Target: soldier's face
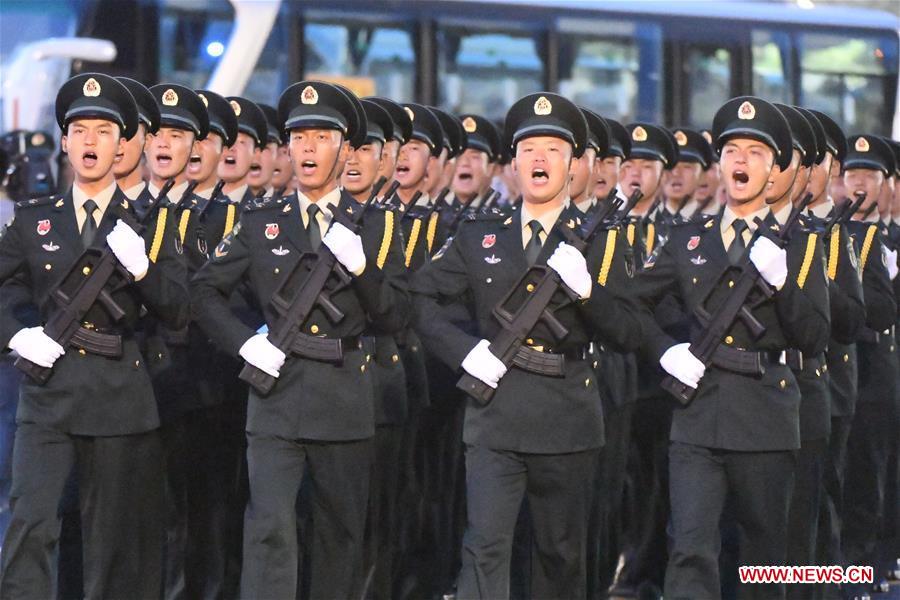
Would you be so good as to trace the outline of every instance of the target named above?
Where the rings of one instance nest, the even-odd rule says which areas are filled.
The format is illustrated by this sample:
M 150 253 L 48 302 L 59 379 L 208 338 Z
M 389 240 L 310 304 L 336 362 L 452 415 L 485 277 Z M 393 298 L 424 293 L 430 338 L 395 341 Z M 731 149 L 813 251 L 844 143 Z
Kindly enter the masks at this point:
M 619 181 L 625 194 L 630 196 L 635 190 L 640 190 L 645 198 L 649 199 L 655 195 L 659 188 L 663 165 L 661 161 L 656 160 L 635 158 L 623 162 L 620 170 Z
M 365 144 L 357 149 L 350 149 L 341 177 L 341 185 L 352 194 L 357 194 L 368 191 L 377 179 L 381 166 L 382 147 L 379 141 Z
M 462 199 L 468 200 L 485 192 L 490 185 L 492 169 L 487 153 L 468 147 L 457 159 L 456 169 L 452 184 L 454 195 Z
M 190 181 L 206 182 L 211 179 L 215 178 L 221 155 L 223 150 L 224 142 L 219 134 L 214 132 L 210 132 L 205 139 L 198 141 L 194 146 L 194 151 L 191 155 L 187 168 L 187 174 Z
M 569 193 L 572 198 L 578 198 L 584 194 L 593 178 L 593 174 L 594 164 L 596 160 L 596 151 L 592 148 L 588 148 L 580 158 L 574 160 L 574 171 L 570 179 L 569 189 Z
M 349 144 L 344 143 L 341 132 L 334 130 L 305 129 L 292 131 L 290 139 L 290 152 L 294 171 L 298 179 L 298 185 L 301 191 L 312 190 L 319 190 L 331 185 L 338 178 L 340 165 L 346 160 L 349 149 Z
M 271 179 L 271 185 L 277 189 L 288 186 L 293 174 L 288 145 L 279 145 L 275 155 L 274 166 Z
M 441 178 L 443 174 L 443 171 L 448 159 L 448 151 L 445 147 L 434 161 L 429 161 L 426 173 L 426 183 L 428 187 L 428 191 L 431 192 L 440 185 Z
M 140 162 L 143 155 L 146 138 L 146 126 L 143 122 L 138 125 L 138 130 L 134 136 L 129 140 L 124 140 L 114 160 L 114 164 L 113 171 L 116 178 L 120 178 L 125 177 L 131 173 L 140 166 Z
M 399 142 L 395 140 L 386 141 L 382 153 L 382 157 L 381 166 L 379 170 L 378 176 L 384 176 L 387 180 L 393 179 L 400 146 Z
M 771 168 L 774 161 L 774 151 L 764 143 L 749 139 L 736 138 L 726 142 L 722 149 L 720 163 L 722 177 L 724 181 L 727 196 L 740 205 L 765 196 Z
M 163 179 L 175 177 L 182 173 L 185 169 L 192 153 L 195 140 L 193 133 L 182 129 L 167 127 L 161 127 L 156 134 L 150 134 L 145 152 L 149 169 L 154 176 Z
M 793 150 L 792 159 L 790 165 L 783 171 L 777 164 L 773 169 L 769 180 L 770 184 L 767 190 L 766 195 L 767 202 L 776 202 L 784 198 L 799 175 L 800 157 L 798 150 Z
M 719 187 L 720 181 L 720 167 L 718 163 L 712 163 L 712 165 L 702 173 L 697 187 L 696 194 L 699 198 L 708 198 L 716 193 Z
M 664 176 L 664 193 L 667 198 L 678 199 L 688 198 L 694 195 L 697 190 L 702 174 L 702 167 L 699 163 L 682 161 L 677 163 L 671 171 L 667 172 Z
M 433 188 L 435 193 L 439 193 L 439 190 L 452 185 L 458 165 L 458 157 L 454 157 L 454 158 L 446 160 L 442 172 L 438 185 Z M 490 166 L 488 170 L 490 171 Z
M 110 121 L 101 119 L 77 119 L 68 124 L 66 135 L 62 137 L 61 144 L 76 175 L 76 181 L 87 182 L 99 181 L 108 175 L 113 167 L 116 155 L 122 151 L 125 140 L 120 137 L 120 131 L 118 125 Z
M 806 190 L 812 194 L 814 199 L 822 197 L 826 192 L 831 173 L 833 162 L 833 155 L 827 151 L 825 156 L 820 164 L 814 164 L 811 168 L 810 180 Z
M 844 183 L 844 179 L 842 171 L 842 164 L 835 156 L 831 170 L 831 174 L 828 185 L 828 192 L 834 202 L 839 203 L 846 199 L 848 195 Z
M 891 209 L 893 201 L 895 182 L 893 177 L 887 177 L 881 187 L 881 192 L 878 199 L 878 209 L 881 215 L 883 216 L 891 214 Z
M 541 204 L 551 201 L 567 192 L 567 185 L 574 168 L 571 144 L 559 138 L 547 136 L 537 136 L 524 139 L 516 145 L 513 165 L 523 197 L 529 203 Z
M 247 176 L 256 146 L 254 140 L 250 135 L 243 132 L 239 132 L 235 142 L 232 146 L 223 150 L 218 168 L 218 176 L 227 183 L 235 183 L 240 181 Z
M 269 185 L 274 168 L 278 144 L 274 142 L 269 142 L 262 148 L 257 148 L 253 155 L 248 174 L 248 184 L 254 188 L 263 188 Z
M 866 199 L 859 211 L 865 211 L 874 203 L 878 201 L 885 179 L 884 175 L 881 171 L 870 169 L 853 168 L 845 171 L 843 179 L 847 195 L 854 199 L 858 193 L 866 193 Z
M 617 185 L 622 161 L 621 157 L 615 156 L 609 156 L 602 158 L 595 159 L 594 176 L 594 196 L 599 199 L 605 199 L 609 194 Z
M 430 162 L 437 162 L 431 155 L 428 145 L 420 140 L 411 140 L 400 148 L 395 171 L 395 178 L 403 189 L 411 189 L 420 185 L 426 176 L 428 168 Z

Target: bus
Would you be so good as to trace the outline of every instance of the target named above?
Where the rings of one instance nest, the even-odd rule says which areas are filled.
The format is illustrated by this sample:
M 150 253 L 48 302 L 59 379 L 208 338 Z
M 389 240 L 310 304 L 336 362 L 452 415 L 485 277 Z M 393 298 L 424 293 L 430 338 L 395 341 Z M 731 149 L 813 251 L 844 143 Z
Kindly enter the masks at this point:
M 38 1 L 3 0 L 3 38 L 13 26 L 19 35 L 27 28 L 10 25 L 10 13 L 20 21 L 31 18 L 76 35 L 111 40 L 119 51 L 112 63 L 73 62 L 73 72 L 95 69 L 114 74 L 128 74 L 148 84 L 167 80 L 197 88 L 208 86 L 215 72 L 244 70 L 213 89 L 273 105 L 288 84 L 308 77 L 346 82 L 355 91 L 437 106 L 454 113 L 473 112 L 498 120 L 518 97 L 539 90 L 556 91 L 601 114 L 625 122 L 639 120 L 698 128 L 709 127 L 715 109 L 730 97 L 746 94 L 820 110 L 834 117 L 849 132 L 863 131 L 898 137 L 898 16 L 867 8 L 813 5 L 813 1 L 465 0 L 81 0 Z M 240 21 L 268 8 L 276 12 L 272 18 L 238 32 Z M 0 59 L 6 59 L 8 41 L 2 43 Z

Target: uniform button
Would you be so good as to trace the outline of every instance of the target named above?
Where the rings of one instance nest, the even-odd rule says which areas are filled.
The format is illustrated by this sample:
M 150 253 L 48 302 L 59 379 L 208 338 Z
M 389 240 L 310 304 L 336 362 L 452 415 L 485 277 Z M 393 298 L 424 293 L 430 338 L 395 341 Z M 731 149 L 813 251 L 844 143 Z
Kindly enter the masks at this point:
M 695 277 L 692 278 L 692 283 L 696 285 L 698 281 L 699 280 Z
M 530 345 L 534 345 L 534 341 L 532 338 L 528 338 L 527 340 L 526 338 L 526 344 Z
M 890 352 L 894 352 L 895 348 L 894 344 L 893 346 L 892 344 L 890 347 Z
M 844 354 L 843 356 L 843 360 L 845 363 L 849 361 L 849 356 L 848 354 Z
M 818 378 L 819 377 L 821 376 L 821 373 L 820 369 L 816 369 L 815 372 Z
M 277 267 L 275 268 L 274 269 L 274 274 L 278 274 L 280 273 L 280 269 Z
M 140 365 L 140 361 L 139 360 L 135 360 L 135 368 L 139 368 Z
M 786 380 L 782 379 L 783 380 L 780 380 L 779 384 L 782 390 L 786 388 Z
M 84 268 L 83 266 L 82 272 L 85 276 L 89 275 L 91 273 L 91 269 L 89 266 L 85 266 Z
M 534 291 L 535 287 L 533 284 L 529 284 L 526 286 L 526 290 L 529 294 L 530 293 Z
M 729 288 L 733 288 L 734 286 L 734 282 L 733 280 L 729 280 L 728 285 Z
M 589 379 L 585 379 L 585 386 L 586 388 L 590 386 L 590 379 L 588 378 Z
M 828 371 L 828 366 L 827 364 L 822 366 L 822 372 L 825 373 Z
M 594 369 L 598 368 L 599 363 L 597 362 L 599 361 L 594 361 L 592 364 Z
M 316 324 L 312 324 L 310 328 L 311 333 L 316 334 L 319 332 L 319 328 Z
M 414 352 L 418 352 L 418 347 L 417 345 L 413 345 L 412 347 L 411 345 L 411 351 Z
M 158 353 L 158 359 L 162 360 L 161 359 L 163 358 L 163 354 L 162 353 Z
M 366 369 L 366 365 L 361 365 L 360 367 L 360 371 L 363 373 L 365 373 Z
M 393 363 L 397 363 L 399 361 L 399 357 L 397 354 L 393 354 L 391 358 Z
M 82 348 L 81 347 L 78 351 L 79 354 L 83 356 L 86 355 L 86 351 Z
M 725 343 L 729 345 L 733 344 L 734 340 L 732 336 L 731 337 L 730 335 L 725 337 Z
M 488 277 L 487 279 L 486 277 L 486 283 L 488 283 L 488 284 L 492 283 L 492 278 Z
M 366 361 L 367 363 L 371 362 L 371 355 L 367 354 L 366 357 Z
M 48 263 L 44 265 L 45 270 L 49 270 L 48 271 L 52 269 L 52 265 Z

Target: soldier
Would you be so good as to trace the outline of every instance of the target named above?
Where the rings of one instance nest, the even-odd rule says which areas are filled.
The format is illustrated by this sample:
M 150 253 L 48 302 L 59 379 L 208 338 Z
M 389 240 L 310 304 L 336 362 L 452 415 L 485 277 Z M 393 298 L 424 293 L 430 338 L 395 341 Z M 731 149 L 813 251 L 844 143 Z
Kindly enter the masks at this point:
M 692 217 L 696 220 L 702 219 L 705 214 L 718 214 L 724 203 L 719 201 L 724 188 L 721 184 L 719 161 L 718 153 L 714 150 L 712 137 L 709 130 L 703 129 L 700 133 L 710 146 L 712 159 L 708 167 L 703 171 L 696 195 L 700 204 Z
M 401 105 L 389 99 L 377 97 L 368 97 L 364 99 L 374 102 L 386 110 L 391 117 L 393 124 L 393 137 L 385 142 L 382 154 L 382 161 L 378 176 L 383 176 L 389 179 L 393 178 L 400 149 L 411 137 L 412 129 L 412 122 L 408 114 Z
M 133 96 L 138 107 L 139 119 L 139 129 L 133 137 L 125 142 L 123 152 L 116 157 L 114 172 L 119 187 L 130 200 L 135 200 L 146 187 L 144 179 L 144 147 L 148 136 L 156 133 L 159 126 L 159 110 L 153 96 L 144 85 L 132 79 L 125 77 L 115 78 L 126 87 Z
M 622 162 L 627 159 L 631 146 L 630 135 L 622 124 L 612 119 L 604 118 L 610 133 L 609 140 L 609 147 L 604 157 L 598 155 L 594 171 L 594 186 L 593 195 L 600 200 L 608 197 L 610 191 L 618 187 L 619 176 Z
M 858 398 L 847 444 L 847 464 L 845 469 L 843 551 L 847 564 L 876 566 L 875 582 L 879 583 L 882 576 L 877 554 L 877 540 L 885 513 L 884 498 L 886 482 L 887 457 L 896 429 L 892 416 L 896 400 L 898 377 L 894 329 L 897 318 L 897 305 L 892 283 L 896 276 L 896 269 L 891 270 L 883 254 L 884 240 L 879 228 L 878 200 L 886 179 L 894 172 L 894 158 L 890 146 L 879 137 L 870 135 L 855 135 L 848 138 L 848 153 L 843 163 L 845 187 L 852 196 L 865 191 L 867 199 L 847 224 L 858 254 L 866 309 L 866 322 L 857 344 L 859 372 L 858 379 Z
M 121 83 L 105 75 L 86 72 L 67 81 L 57 94 L 56 117 L 63 134 L 62 145 L 75 173 L 75 183 L 67 195 L 21 202 L 14 220 L 0 240 L 0 280 L 3 284 L 2 343 L 33 364 L 54 369 L 44 385 L 25 377 L 21 385 L 13 473 L 13 517 L 4 542 L 0 572 L 0 596 L 7 598 L 53 597 L 54 554 L 59 534 L 57 507 L 63 486 L 73 469 L 78 476 L 84 545 L 84 596 L 157 598 L 160 592 L 162 532 L 162 480 L 158 414 L 149 377 L 133 332 L 143 305 L 172 328 L 185 325 L 189 315 L 185 272 L 170 220 L 161 214 L 152 216 L 143 238 L 122 220 L 134 207 L 116 186 L 113 170 L 115 158 L 138 129 L 138 110 L 130 93 Z M 112 295 L 125 317 L 115 322 L 101 305 L 90 306 L 79 325 L 83 334 L 120 348 L 122 352 L 64 348 L 46 334 L 40 324 L 58 309 L 47 297 L 87 246 L 111 252 L 130 279 Z M 40 320 L 31 322 L 32 307 L 40 307 Z
M 296 498 L 305 473 L 312 484 L 312 543 L 310 598 L 350 597 L 359 587 L 368 485 L 368 464 L 374 427 L 371 379 L 359 336 L 373 328 L 388 334 L 402 327 L 408 310 L 401 243 L 391 212 L 374 210 L 365 214 L 360 235 L 335 220 L 337 210 L 352 215 L 362 209 L 357 201 L 338 188 L 338 165 L 346 159 L 350 141 L 365 135 L 365 115 L 344 92 L 329 84 L 305 80 L 286 89 L 279 102 L 279 120 L 290 133 L 291 155 L 299 186 L 297 196 L 245 210 L 236 229 L 217 246 L 212 258 L 193 279 L 194 310 L 205 331 L 223 347 L 277 380 L 268 396 L 251 387 L 247 423 L 250 499 L 245 518 L 242 596 L 290 598 L 297 593 Z M 303 277 L 310 260 L 299 261 L 303 253 L 331 251 L 351 280 L 351 285 L 328 289 L 332 300 L 345 316 L 335 324 L 318 305 L 299 327 L 301 335 L 331 342 L 330 347 L 339 348 L 343 359 L 337 364 L 285 353 L 268 341 L 268 335 L 244 324 L 228 308 L 228 295 L 241 281 L 248 283 L 271 328 L 278 319 L 269 299 L 285 277 Z
M 255 165 L 258 172 L 262 160 L 261 154 L 267 150 L 268 136 L 268 124 L 265 115 L 258 105 L 244 98 L 238 97 L 226 97 L 233 109 L 238 121 L 238 138 L 232 146 L 224 150 L 218 171 L 219 177 L 226 182 L 222 190 L 223 195 L 234 208 L 228 211 L 226 223 L 232 226 L 237 223 L 238 212 L 246 205 L 254 200 L 255 196 L 250 186 L 250 171 Z M 231 231 L 229 226 L 219 238 L 219 239 Z
M 589 185 L 594 180 L 593 173 L 597 157 L 609 147 L 610 130 L 603 118 L 586 108 L 580 107 L 588 125 L 588 147 L 583 155 L 575 161 L 576 169 L 570 182 L 569 192 L 574 205 L 582 215 L 588 215 L 596 206 L 599 200 L 594 194 L 595 185 Z
M 463 204 L 468 205 L 476 199 L 484 196 L 491 188 L 494 166 L 499 158 L 500 150 L 500 135 L 491 121 L 475 114 L 464 114 L 459 116 L 466 134 L 464 150 L 455 159 L 456 165 L 451 187 L 453 197 Z
M 444 135 L 442 127 L 438 119 L 430 109 L 418 104 L 409 103 L 402 105 L 412 122 L 412 130 L 410 138 L 401 146 L 395 168 L 394 178 L 401 183 L 396 193 L 403 205 L 409 206 L 417 192 L 422 192 L 416 203 L 426 207 L 430 199 L 429 192 L 432 182 L 428 180 L 428 174 L 437 172 L 436 166 L 446 151 L 443 141 Z
M 799 391 L 790 369 L 783 362 L 783 351 L 790 346 L 815 355 L 824 348 L 828 335 L 828 299 L 822 263 L 821 243 L 803 233 L 795 234 L 785 250 L 764 236 L 753 237 L 756 228 L 778 229 L 765 203 L 767 184 L 775 166 L 788 168 L 792 151 L 789 125 L 773 105 L 754 97 L 736 97 L 717 111 L 712 128 L 730 200 L 722 216 L 674 227 L 667 243 L 636 279 L 636 294 L 649 310 L 670 293 L 681 299 L 689 315 L 711 294 L 712 307 L 726 297 L 736 276 L 733 266 L 748 258 L 774 292 L 771 298 L 761 300 L 753 312 L 766 331 L 756 339 L 741 320 L 732 324 L 708 367 L 691 352 L 689 340 L 672 338 L 650 318 L 645 319 L 645 344 L 670 376 L 697 392 L 692 402 L 674 410 L 669 455 L 671 515 L 671 546 L 665 581 L 665 597 L 718 598 L 720 594 L 718 559 L 720 543 L 719 523 L 727 495 L 733 499 L 733 510 L 741 531 L 741 565 L 783 565 L 786 545 L 785 533 L 793 472 L 793 450 L 799 447 Z M 741 590 L 742 595 L 783 598 L 784 590 L 776 585 L 757 585 Z M 704 327 L 693 316 L 690 326 L 690 340 L 696 340 Z M 745 365 L 764 364 L 764 369 Z
M 540 93 L 523 97 L 510 108 L 504 129 L 515 154 L 514 164 L 523 192 L 523 206 L 508 217 L 500 213 L 477 214 L 464 221 L 456 235 L 413 279 L 417 327 L 426 344 L 439 353 L 451 369 L 459 368 L 496 391 L 487 406 L 468 400 L 464 430 L 468 522 L 463 544 L 463 563 L 458 582 L 458 596 L 466 598 L 507 598 L 513 531 L 523 498 L 528 496 L 535 546 L 532 590 L 535 597 L 576 597 L 585 595 L 585 536 L 581 533 L 587 518 L 597 451 L 603 441 L 602 413 L 591 364 L 585 359 L 588 342 L 597 336 L 625 349 L 637 343 L 637 316 L 631 304 L 616 293 L 627 279 L 623 255 L 615 253 L 618 236 L 604 232 L 592 245 L 587 259 L 565 242 L 561 229 L 576 222 L 564 209 L 574 159 L 586 148 L 587 126 L 577 106 L 553 93 Z M 563 377 L 549 377 L 518 368 L 509 369 L 490 349 L 490 340 L 499 330 L 490 311 L 535 263 L 555 271 L 580 301 L 559 308 L 555 314 L 570 332 L 560 344 L 542 324 L 534 328 L 526 342 L 532 351 L 562 356 Z M 473 330 L 460 328 L 458 315 L 465 310 L 477 328 Z M 469 293 L 476 299 L 471 306 L 463 300 Z
M 274 107 L 263 104 L 258 104 L 266 119 L 266 139 L 264 145 L 255 156 L 249 171 L 247 180 L 251 191 L 255 197 L 260 198 L 267 196 L 272 197 L 275 190 L 272 180 L 279 150 L 282 139 L 278 129 L 277 118 L 277 113 Z M 281 195 L 273 196 L 279 199 Z
M 710 145 L 700 133 L 687 128 L 678 128 L 673 132 L 678 152 L 678 161 L 664 178 L 663 193 L 665 198 L 664 209 L 674 216 L 675 222 L 690 220 L 700 207 L 701 199 L 698 190 L 706 172 L 713 163 L 712 151 Z
M 466 145 L 466 133 L 463 128 L 461 120 L 440 109 L 430 106 L 429 108 L 440 122 L 443 133 L 443 150 L 437 161 L 430 164 L 428 175 L 429 188 L 428 193 L 430 197 L 435 198 L 444 187 L 450 186 L 454 178 L 457 157 L 462 153 Z

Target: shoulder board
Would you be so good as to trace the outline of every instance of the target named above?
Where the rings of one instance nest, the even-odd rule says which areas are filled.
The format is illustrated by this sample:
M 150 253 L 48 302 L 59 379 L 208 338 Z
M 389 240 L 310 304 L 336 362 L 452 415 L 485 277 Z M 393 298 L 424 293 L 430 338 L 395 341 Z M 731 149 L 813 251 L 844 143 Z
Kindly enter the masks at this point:
M 54 203 L 64 197 L 61 195 L 51 195 L 53 196 L 48 196 L 19 201 L 15 203 L 15 208 L 19 209 L 42 206 Z
M 478 211 L 467 215 L 465 219 L 467 221 L 488 221 L 501 220 L 507 217 L 502 212 L 495 208 L 491 208 L 489 211 L 485 212 Z
M 279 198 L 277 199 L 266 199 L 260 202 L 248 203 L 244 205 L 241 209 L 242 212 L 254 212 L 262 210 L 282 209 L 285 198 Z

